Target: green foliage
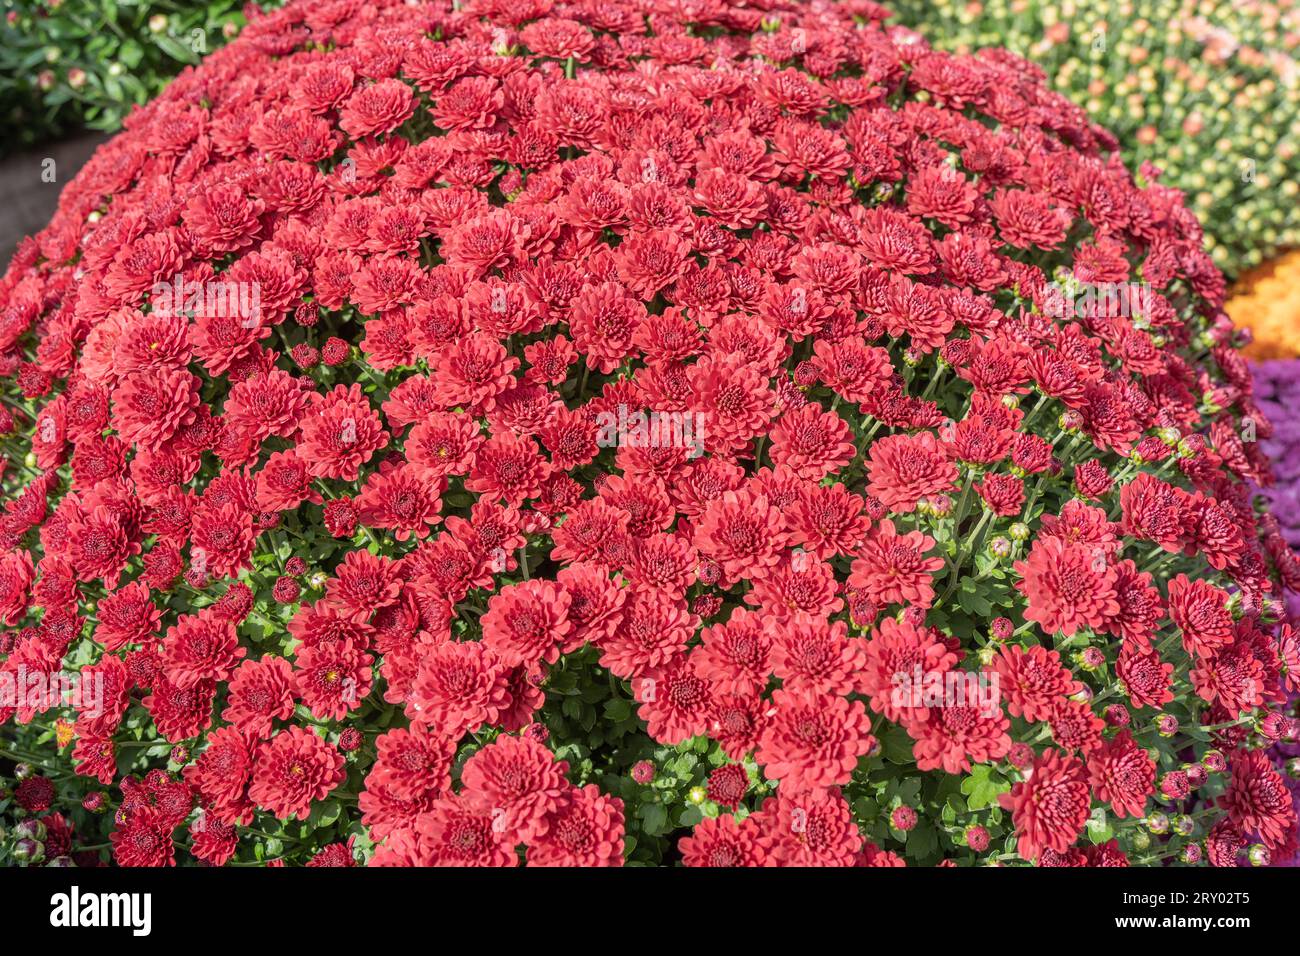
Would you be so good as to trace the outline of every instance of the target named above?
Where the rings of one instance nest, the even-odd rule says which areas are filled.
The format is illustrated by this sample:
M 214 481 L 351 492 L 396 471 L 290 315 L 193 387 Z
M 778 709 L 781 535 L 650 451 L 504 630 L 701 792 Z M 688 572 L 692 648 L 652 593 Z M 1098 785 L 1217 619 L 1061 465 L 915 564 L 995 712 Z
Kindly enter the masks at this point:
M 135 104 L 144 104 L 186 66 L 199 63 L 203 56 L 236 35 L 245 21 L 238 0 L 207 0 L 198 4 L 165 0 L 3 0 L 0 24 L 0 128 L 6 133 L 0 140 L 0 153 L 46 140 L 82 126 L 100 130 L 116 130 Z

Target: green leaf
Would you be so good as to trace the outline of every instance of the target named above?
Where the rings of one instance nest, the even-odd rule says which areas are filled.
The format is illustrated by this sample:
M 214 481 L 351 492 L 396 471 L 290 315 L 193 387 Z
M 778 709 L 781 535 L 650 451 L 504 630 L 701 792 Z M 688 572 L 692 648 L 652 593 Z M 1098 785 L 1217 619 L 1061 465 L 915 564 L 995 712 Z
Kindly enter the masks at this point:
M 937 853 L 938 849 L 938 835 L 933 826 L 926 821 L 922 820 L 918 822 L 914 829 L 907 834 L 906 841 L 908 856 L 916 858 L 924 858 Z
M 198 56 L 187 46 L 183 45 L 172 37 L 160 34 L 153 38 L 155 44 L 171 58 L 182 63 L 198 63 Z
M 327 800 L 320 803 L 316 803 L 312 807 L 308 822 L 314 828 L 332 826 L 339 818 L 342 808 L 340 802 L 336 800 Z
M 957 595 L 957 603 L 966 610 L 980 617 L 987 617 L 991 615 L 992 605 L 983 595 L 977 584 L 977 579 L 968 577 L 963 579 Z
M 1087 822 L 1089 841 L 1095 845 L 1099 845 L 1107 842 L 1114 837 L 1114 830 L 1109 821 L 1105 809 L 1101 807 L 1096 807 Z
M 961 790 L 967 797 L 967 806 L 969 810 L 981 810 L 995 805 L 1000 794 L 1010 789 L 1010 784 L 1002 778 L 988 765 L 976 765 L 969 776 L 962 783 Z
M 629 719 L 632 713 L 630 702 L 623 698 L 608 699 L 604 704 L 603 711 L 605 719 L 615 723 L 621 723 Z
M 897 764 L 907 764 L 913 761 L 913 740 L 902 727 L 894 726 L 883 733 L 881 740 L 883 757 L 886 761 Z
M 638 815 L 643 822 L 643 830 L 650 835 L 660 835 L 664 832 L 667 819 L 666 810 L 662 804 L 654 803 L 642 804 L 638 811 Z

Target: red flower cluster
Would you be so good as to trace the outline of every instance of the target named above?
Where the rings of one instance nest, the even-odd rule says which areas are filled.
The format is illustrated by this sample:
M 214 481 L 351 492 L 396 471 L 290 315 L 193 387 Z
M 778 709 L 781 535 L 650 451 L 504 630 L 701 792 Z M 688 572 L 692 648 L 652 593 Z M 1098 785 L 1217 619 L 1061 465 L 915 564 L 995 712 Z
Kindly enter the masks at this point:
M 1045 864 L 1115 864 L 1144 846 L 1131 829 L 1091 852 L 1073 849 L 1095 807 L 1130 822 L 1185 798 L 1209 734 L 1232 766 L 1222 817 L 1235 834 L 1278 848 L 1295 844 L 1294 809 L 1250 738 L 1249 721 L 1286 700 L 1276 595 L 1300 582 L 1298 560 L 1252 508 L 1247 481 L 1268 478 L 1253 432 L 1264 428 L 1222 310 L 1223 284 L 1180 197 L 1144 168 L 1141 189 L 1110 151 L 1114 144 L 1014 56 L 934 53 L 869 1 L 732 3 L 303 1 L 266 15 L 130 119 L 65 191 L 53 224 L 23 245 L 0 285 L 0 368 L 21 447 L 6 478 L 0 608 L 8 625 L 0 674 L 76 667 L 102 681 L 104 706 L 77 713 L 72 761 L 81 776 L 121 788 L 113 855 L 123 865 L 171 863 L 176 828 L 189 824 L 191 855 L 218 865 L 246 850 L 250 823 L 342 814 L 369 838 L 317 846 L 299 863 L 620 865 L 627 827 L 669 835 L 687 865 L 902 865 L 887 843 L 921 825 L 931 837 L 969 788 L 945 781 L 937 807 L 903 807 L 892 775 L 983 775 L 928 862 L 984 851 L 1005 807 L 1020 858 Z M 119 743 L 140 725 L 188 747 L 171 774 Z M 1139 313 L 1104 295 L 1062 314 L 1062 290 L 1142 281 Z M 632 712 L 635 744 L 586 745 L 584 731 Z M 0 703 L 0 718 L 26 723 L 59 701 Z

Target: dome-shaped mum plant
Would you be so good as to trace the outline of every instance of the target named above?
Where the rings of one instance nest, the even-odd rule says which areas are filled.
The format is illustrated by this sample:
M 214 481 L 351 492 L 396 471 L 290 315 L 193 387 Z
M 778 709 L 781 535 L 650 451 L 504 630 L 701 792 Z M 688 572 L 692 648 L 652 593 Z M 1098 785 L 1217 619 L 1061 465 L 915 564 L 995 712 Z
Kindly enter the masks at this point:
M 53 224 L 22 247 L 0 287 L 8 455 L 0 608 L 8 625 L 1 676 L 76 677 L 72 694 L 20 699 L 3 709 L 7 755 L 35 763 L 23 785 L 43 812 L 59 806 L 65 843 L 111 841 L 117 863 L 242 862 L 425 864 L 1096 864 L 1181 859 L 1226 864 L 1290 852 L 1296 827 L 1291 797 L 1263 748 L 1292 728 L 1280 707 L 1300 665 L 1300 642 L 1277 623 L 1280 589 L 1300 568 L 1247 489 L 1268 471 L 1256 439 L 1268 436 L 1221 308 L 1224 284 L 1178 191 L 1136 184 L 1083 115 L 1011 55 L 949 56 L 887 30 L 874 3 L 402 2 L 299 2 L 265 16 L 138 113 L 65 190 Z

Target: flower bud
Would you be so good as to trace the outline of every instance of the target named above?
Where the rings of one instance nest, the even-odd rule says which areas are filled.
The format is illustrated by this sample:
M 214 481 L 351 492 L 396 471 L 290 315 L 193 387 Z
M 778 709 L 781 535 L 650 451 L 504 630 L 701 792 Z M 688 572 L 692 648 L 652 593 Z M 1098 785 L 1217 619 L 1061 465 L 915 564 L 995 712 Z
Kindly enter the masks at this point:
M 13 830 L 14 836 L 19 839 L 30 839 L 34 841 L 41 842 L 45 840 L 47 832 L 44 822 L 35 818 L 31 818 L 20 821 Z
M 1079 664 L 1085 671 L 1092 672 L 1097 670 L 1105 665 L 1105 657 L 1100 648 L 1094 647 L 1086 647 L 1075 656 Z
M 1104 717 L 1108 725 L 1118 728 L 1123 728 L 1128 726 L 1131 720 L 1130 714 L 1126 706 L 1122 704 L 1112 704 L 1105 708 Z
M 918 821 L 916 812 L 912 807 L 905 805 L 900 805 L 891 812 L 890 823 L 893 828 L 902 832 L 909 832 L 915 827 Z
M 1279 740 L 1286 732 L 1288 728 L 1288 721 L 1285 715 L 1272 711 L 1261 715 L 1255 724 L 1255 728 L 1258 733 L 1270 740 Z
M 45 851 L 43 844 L 31 839 L 20 839 L 16 843 L 12 852 L 15 859 L 21 863 L 30 864 L 38 864 L 43 860 Z
M 1186 774 L 1180 771 L 1169 771 L 1160 780 L 1160 792 L 1165 796 L 1173 800 L 1180 800 L 1186 797 L 1190 791 L 1187 780 Z

